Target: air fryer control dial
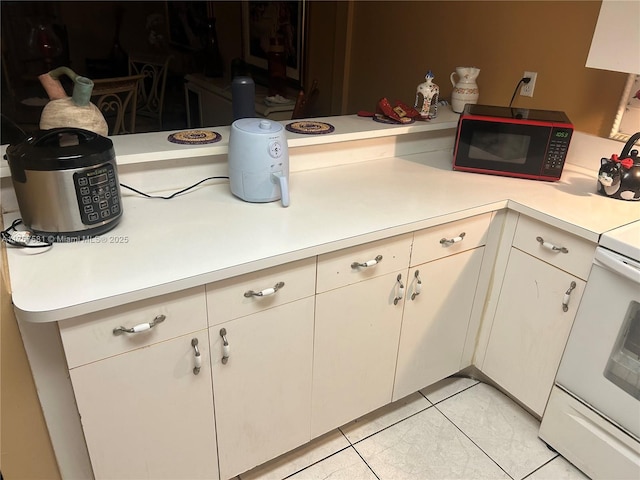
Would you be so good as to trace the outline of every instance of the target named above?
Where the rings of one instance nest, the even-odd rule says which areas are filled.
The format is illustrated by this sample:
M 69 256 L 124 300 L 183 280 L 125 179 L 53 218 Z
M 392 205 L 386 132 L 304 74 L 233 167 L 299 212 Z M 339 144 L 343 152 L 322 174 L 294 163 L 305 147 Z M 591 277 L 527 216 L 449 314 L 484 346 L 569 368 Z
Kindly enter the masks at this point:
M 275 158 L 279 158 L 282 156 L 283 152 L 283 148 L 280 142 L 278 141 L 273 141 L 269 143 L 269 153 L 271 157 Z

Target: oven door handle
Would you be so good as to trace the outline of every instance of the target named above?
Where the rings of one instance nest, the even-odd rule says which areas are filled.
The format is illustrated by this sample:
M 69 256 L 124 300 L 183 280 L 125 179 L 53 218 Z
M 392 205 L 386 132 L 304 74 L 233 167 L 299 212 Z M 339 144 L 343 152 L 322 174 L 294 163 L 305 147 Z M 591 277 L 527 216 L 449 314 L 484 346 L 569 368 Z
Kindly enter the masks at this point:
M 602 248 L 597 248 L 595 254 L 595 263 L 600 265 L 632 281 L 637 284 L 640 284 L 640 268 L 635 262 L 629 261 L 625 261 L 627 258 Z

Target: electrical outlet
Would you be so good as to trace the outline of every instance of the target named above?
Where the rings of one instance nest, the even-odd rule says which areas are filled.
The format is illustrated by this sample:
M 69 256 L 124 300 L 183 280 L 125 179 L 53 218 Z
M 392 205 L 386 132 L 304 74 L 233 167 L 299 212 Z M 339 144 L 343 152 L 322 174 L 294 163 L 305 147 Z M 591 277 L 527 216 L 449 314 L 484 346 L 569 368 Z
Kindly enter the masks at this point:
M 533 97 L 534 90 L 537 77 L 537 72 L 529 72 L 525 71 L 523 77 L 524 78 L 531 78 L 530 83 L 522 85 L 520 95 L 523 96 Z

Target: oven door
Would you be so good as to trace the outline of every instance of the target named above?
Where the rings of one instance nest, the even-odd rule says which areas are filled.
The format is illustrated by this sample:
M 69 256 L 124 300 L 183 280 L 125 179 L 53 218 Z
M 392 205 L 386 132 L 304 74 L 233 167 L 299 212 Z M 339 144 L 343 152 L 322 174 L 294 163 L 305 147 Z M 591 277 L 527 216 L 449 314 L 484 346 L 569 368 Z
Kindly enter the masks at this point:
M 454 160 L 454 169 L 514 176 L 536 178 L 540 176 L 545 163 L 546 154 L 552 127 L 546 126 L 462 118 L 460 122 L 459 135 Z
M 598 246 L 595 259 L 557 375 L 556 382 L 635 437 L 640 439 L 640 263 Z

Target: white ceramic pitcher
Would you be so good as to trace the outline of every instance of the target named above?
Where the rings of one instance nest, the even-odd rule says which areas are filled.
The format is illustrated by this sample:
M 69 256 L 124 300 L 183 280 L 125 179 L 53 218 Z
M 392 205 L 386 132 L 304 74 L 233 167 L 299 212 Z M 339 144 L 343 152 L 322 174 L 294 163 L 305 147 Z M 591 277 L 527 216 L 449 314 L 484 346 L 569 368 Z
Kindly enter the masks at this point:
M 456 71 L 450 74 L 450 78 L 453 88 L 451 103 L 453 111 L 461 114 L 466 104 L 476 104 L 479 97 L 479 91 L 476 80 L 480 72 L 480 69 L 473 67 L 456 67 Z M 458 77 L 458 83 L 455 82 L 454 77 L 456 74 Z

